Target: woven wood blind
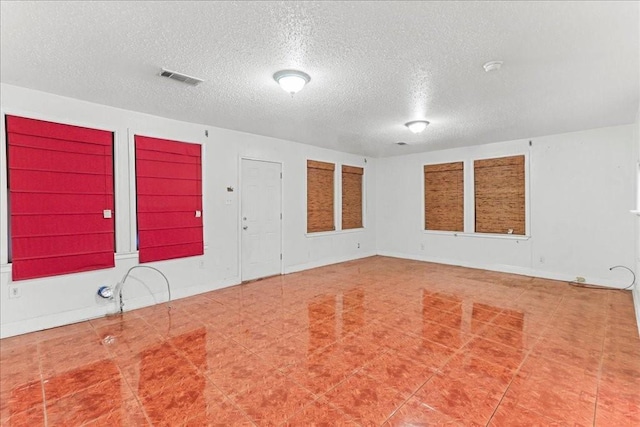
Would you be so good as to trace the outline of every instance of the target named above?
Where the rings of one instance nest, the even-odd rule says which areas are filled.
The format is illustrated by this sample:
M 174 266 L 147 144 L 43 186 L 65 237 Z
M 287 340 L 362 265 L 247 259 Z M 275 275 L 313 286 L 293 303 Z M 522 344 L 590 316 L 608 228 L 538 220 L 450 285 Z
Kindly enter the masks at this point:
M 424 203 L 425 215 L 425 230 L 464 231 L 464 173 L 463 162 L 448 163 L 424 166 L 424 179 L 425 199 Z
M 482 233 L 489 233 L 508 234 L 510 229 L 514 235 L 525 235 L 525 186 L 524 155 L 474 161 L 475 187 L 475 232 Z
M 342 168 L 342 229 L 354 229 L 363 227 L 362 196 L 362 181 L 364 169 L 360 167 L 347 166 L 343 165 Z
M 334 219 L 334 176 L 335 164 L 309 160 L 307 162 L 307 232 L 314 232 L 331 231 L 335 230 Z

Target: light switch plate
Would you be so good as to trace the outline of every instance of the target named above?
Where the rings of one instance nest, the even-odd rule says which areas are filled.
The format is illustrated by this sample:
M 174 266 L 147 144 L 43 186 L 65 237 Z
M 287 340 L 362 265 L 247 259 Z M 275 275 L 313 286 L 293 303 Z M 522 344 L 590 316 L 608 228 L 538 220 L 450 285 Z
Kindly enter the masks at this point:
M 112 211 L 108 209 L 104 210 L 103 211 L 103 218 L 108 219 L 108 218 L 112 218 Z
M 202 214 L 200 210 L 196 210 L 195 213 L 195 217 L 199 218 L 200 216 L 201 218 Z

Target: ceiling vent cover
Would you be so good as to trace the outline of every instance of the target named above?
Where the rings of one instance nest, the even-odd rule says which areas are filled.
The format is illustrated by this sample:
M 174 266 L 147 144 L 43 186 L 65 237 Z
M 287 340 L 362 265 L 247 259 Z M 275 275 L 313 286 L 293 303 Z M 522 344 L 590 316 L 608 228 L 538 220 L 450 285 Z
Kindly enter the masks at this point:
M 160 76 L 165 77 L 184 83 L 195 86 L 205 81 L 204 80 L 184 74 L 162 68 Z

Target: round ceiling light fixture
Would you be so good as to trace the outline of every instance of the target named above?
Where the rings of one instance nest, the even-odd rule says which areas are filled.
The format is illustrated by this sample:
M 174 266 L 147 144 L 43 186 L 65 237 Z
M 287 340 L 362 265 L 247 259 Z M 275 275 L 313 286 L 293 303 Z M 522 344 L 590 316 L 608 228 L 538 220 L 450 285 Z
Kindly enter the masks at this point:
M 294 70 L 283 70 L 276 72 L 273 76 L 274 80 L 279 84 L 282 89 L 289 93 L 293 96 L 296 93 L 303 89 L 306 84 L 310 81 L 310 76 L 302 71 Z
M 429 124 L 429 122 L 425 120 L 415 120 L 417 121 L 412 121 L 405 123 L 405 125 L 409 130 L 415 134 L 418 134 L 425 130 L 426 128 Z
M 496 71 L 500 69 L 503 63 L 503 61 L 491 61 L 484 64 L 483 67 L 486 72 Z

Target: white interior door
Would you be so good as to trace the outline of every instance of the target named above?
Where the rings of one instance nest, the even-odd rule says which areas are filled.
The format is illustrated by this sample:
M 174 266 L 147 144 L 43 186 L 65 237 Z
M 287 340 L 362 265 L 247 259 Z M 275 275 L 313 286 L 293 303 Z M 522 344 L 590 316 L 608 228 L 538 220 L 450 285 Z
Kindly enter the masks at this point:
M 242 159 L 241 168 L 241 277 L 243 281 L 274 275 L 281 273 L 281 229 L 282 225 L 281 208 L 282 191 L 281 186 L 281 164 L 272 162 Z

